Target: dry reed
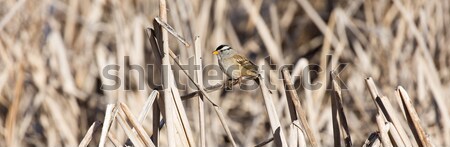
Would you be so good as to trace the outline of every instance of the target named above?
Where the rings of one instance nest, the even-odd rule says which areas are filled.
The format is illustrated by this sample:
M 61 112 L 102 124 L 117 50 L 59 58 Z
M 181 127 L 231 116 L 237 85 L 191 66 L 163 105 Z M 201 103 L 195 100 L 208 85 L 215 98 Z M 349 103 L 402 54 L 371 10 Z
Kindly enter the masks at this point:
M 445 98 L 450 97 L 450 1 L 430 1 L 392 0 L 368 1 L 248 0 L 229 1 L 223 0 L 154 0 L 148 1 L 64 0 L 58 1 L 2 0 L 0 6 L 0 86 L 0 146 L 121 146 L 127 145 L 140 146 L 361 146 L 450 146 L 450 100 Z M 270 66 L 271 71 L 264 72 L 259 80 L 261 90 L 241 90 L 236 84 L 231 92 L 224 90 L 225 80 L 211 80 L 211 74 L 205 70 L 192 71 L 186 65 L 203 68 L 218 64 L 217 60 L 210 52 L 220 44 L 228 44 L 253 61 Z M 104 87 L 120 83 L 118 87 L 108 90 Z M 120 65 L 116 68 L 107 71 L 110 65 Z

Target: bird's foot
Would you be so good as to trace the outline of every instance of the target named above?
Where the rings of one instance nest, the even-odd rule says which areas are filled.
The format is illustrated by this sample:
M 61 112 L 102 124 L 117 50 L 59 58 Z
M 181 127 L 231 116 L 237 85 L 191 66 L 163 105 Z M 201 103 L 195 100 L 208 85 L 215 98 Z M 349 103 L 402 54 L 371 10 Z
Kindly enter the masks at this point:
M 241 82 L 241 79 L 239 78 L 237 79 L 229 79 L 225 82 L 224 86 L 225 84 L 225 89 L 228 90 L 232 90 L 232 87 L 237 84 Z

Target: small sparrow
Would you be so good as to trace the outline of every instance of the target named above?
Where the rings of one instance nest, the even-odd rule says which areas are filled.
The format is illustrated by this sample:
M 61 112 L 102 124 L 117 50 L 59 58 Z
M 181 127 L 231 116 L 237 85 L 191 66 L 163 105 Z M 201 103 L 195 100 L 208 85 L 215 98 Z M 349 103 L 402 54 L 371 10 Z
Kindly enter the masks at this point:
M 242 80 L 247 79 L 251 79 L 255 80 L 259 77 L 258 66 L 257 66 L 252 62 L 248 59 L 243 56 L 239 55 L 236 51 L 229 46 L 227 45 L 221 45 L 216 48 L 216 49 L 213 53 L 213 54 L 218 56 L 218 62 L 221 69 L 233 82 L 239 82 Z M 233 85 L 237 83 L 232 83 Z

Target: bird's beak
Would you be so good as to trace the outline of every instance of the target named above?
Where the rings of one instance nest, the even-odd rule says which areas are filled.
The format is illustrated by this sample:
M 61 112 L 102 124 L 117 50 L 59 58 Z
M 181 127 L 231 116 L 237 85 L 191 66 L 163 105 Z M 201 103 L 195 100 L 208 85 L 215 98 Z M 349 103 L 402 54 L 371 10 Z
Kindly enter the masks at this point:
M 220 53 L 218 51 L 214 51 L 212 52 L 214 55 L 218 55 Z

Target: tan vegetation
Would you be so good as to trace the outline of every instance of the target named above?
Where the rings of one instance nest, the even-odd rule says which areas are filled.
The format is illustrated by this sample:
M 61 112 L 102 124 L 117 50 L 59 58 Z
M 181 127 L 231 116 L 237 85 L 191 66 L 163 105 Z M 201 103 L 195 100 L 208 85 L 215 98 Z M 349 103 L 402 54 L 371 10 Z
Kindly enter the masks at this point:
M 146 146 L 353 146 L 450 146 L 450 10 L 450 1 L 374 0 L 336 1 L 278 0 L 240 0 L 236 1 L 216 0 L 122 0 L 44 0 L 40 1 L 24 0 L 1 0 L 0 8 L 0 146 L 121 146 L 125 145 Z M 212 81 L 200 70 L 190 74 L 183 65 L 197 65 L 201 67 L 217 64 L 217 60 L 211 53 L 219 44 L 228 44 L 259 65 L 273 63 L 273 70 L 262 75 L 263 79 L 259 79 L 260 88 L 256 90 L 240 90 L 236 85 L 233 91 L 224 91 L 223 87 L 205 86 L 205 82 L 222 85 L 222 81 Z M 106 65 L 120 65 L 113 74 L 120 78 L 112 80 L 103 73 Z M 318 89 L 297 86 L 305 82 L 324 84 Z M 310 75 L 308 65 L 319 65 L 323 71 Z M 121 82 L 119 89 L 101 90 L 102 84 L 110 85 Z M 145 71 L 129 70 L 133 65 L 144 67 Z M 267 89 L 268 82 L 275 85 L 276 89 Z M 343 70 L 339 68 L 340 63 L 348 64 Z M 148 69 L 146 65 L 155 65 L 155 70 Z M 189 84 L 189 89 L 184 89 L 181 84 Z M 159 70 L 165 66 L 169 70 Z

